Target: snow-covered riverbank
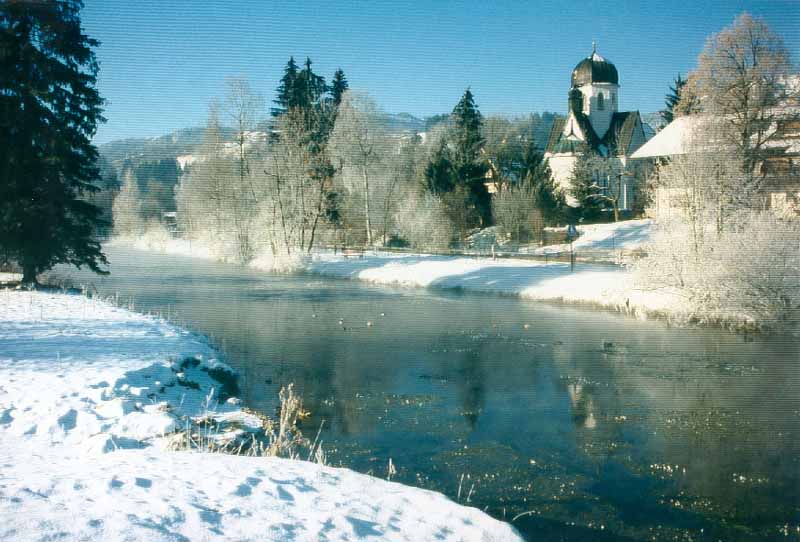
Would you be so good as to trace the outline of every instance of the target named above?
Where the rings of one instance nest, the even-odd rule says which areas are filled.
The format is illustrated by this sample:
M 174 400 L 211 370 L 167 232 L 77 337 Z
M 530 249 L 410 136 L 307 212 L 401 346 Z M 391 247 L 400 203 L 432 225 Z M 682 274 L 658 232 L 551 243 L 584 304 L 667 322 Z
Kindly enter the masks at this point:
M 582 304 L 613 309 L 640 316 L 666 315 L 676 317 L 681 315 L 681 308 L 674 296 L 664 292 L 643 291 L 636 288 L 633 274 L 619 266 L 578 263 L 572 271 L 569 263 L 547 263 L 538 261 L 422 255 L 401 255 L 385 253 L 375 253 L 359 258 L 320 253 L 308 266 L 309 272 L 323 276 L 356 279 L 376 284 L 457 289 L 462 291 L 516 296 L 524 299 Z
M 578 261 L 573 271 L 568 263 L 537 261 L 526 259 L 391 253 L 377 250 L 347 257 L 327 251 L 317 252 L 312 256 L 275 262 L 268 254 L 251 261 L 251 267 L 268 272 L 275 270 L 312 273 L 321 276 L 359 280 L 375 284 L 438 288 L 513 296 L 530 300 L 575 304 L 614 310 L 638 317 L 663 318 L 671 322 L 715 325 L 737 329 L 759 328 L 759 323 L 743 312 L 716 312 L 694 304 L 684 295 L 672 288 L 642 288 L 633 272 L 622 266 Z M 649 219 L 583 227 L 582 239 L 576 244 L 583 253 L 607 255 L 596 259 L 612 261 L 614 252 L 640 250 L 652 234 L 653 226 Z M 157 243 L 141 240 L 116 240 L 115 244 L 161 253 L 210 259 L 210 252 L 204 247 L 179 239 L 163 240 Z M 554 245 L 553 250 L 557 253 L 564 246 Z
M 302 461 L 167 450 L 171 432 L 180 428 L 187 418 L 203 415 L 220 384 L 209 373 L 227 370 L 204 338 L 160 320 L 77 295 L 0 290 L 0 540 L 321 540 L 519 540 L 512 528 L 472 508 L 460 506 L 439 494 Z M 233 403 L 224 402 L 214 410 L 245 425 L 254 422 Z M 181 363 L 189 357 L 200 363 Z

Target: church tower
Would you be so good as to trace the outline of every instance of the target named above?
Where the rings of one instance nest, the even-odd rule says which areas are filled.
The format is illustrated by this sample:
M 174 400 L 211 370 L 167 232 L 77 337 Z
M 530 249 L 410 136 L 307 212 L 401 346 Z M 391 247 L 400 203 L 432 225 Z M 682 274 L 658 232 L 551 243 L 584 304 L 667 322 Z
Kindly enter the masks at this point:
M 579 62 L 572 71 L 567 113 L 565 117 L 555 119 L 548 138 L 544 156 L 548 161 L 554 178 L 567 197 L 567 204 L 577 207 L 578 203 L 571 194 L 571 174 L 579 157 L 588 152 L 598 159 L 594 161 L 592 176 L 599 185 L 610 189 L 615 187 L 621 190 L 620 209 L 626 210 L 632 200 L 633 188 L 630 174 L 638 167 L 628 159 L 647 139 L 639 111 L 619 111 L 619 74 L 614 64 L 599 55 L 593 43 L 592 54 Z
M 580 91 L 582 99 L 582 113 L 587 116 L 598 138 L 603 139 L 611 125 L 613 115 L 618 111 L 619 97 L 619 80 L 617 70 L 615 66 L 597 53 L 595 44 L 593 44 L 593 50 L 591 55 L 579 62 L 572 72 L 570 96 L 573 102 L 576 89 Z

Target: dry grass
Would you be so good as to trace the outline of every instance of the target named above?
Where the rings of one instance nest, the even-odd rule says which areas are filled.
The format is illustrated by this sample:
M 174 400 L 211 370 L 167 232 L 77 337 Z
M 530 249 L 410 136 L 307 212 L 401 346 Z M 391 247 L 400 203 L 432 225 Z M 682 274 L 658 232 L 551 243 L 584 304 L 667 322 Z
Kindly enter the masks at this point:
M 325 465 L 326 458 L 318 434 L 313 443 L 303 436 L 297 425 L 298 420 L 304 412 L 301 397 L 295 393 L 293 383 L 279 391 L 280 406 L 277 421 L 263 414 L 247 409 L 242 409 L 246 413 L 259 419 L 262 424 L 258 431 L 246 430 L 234 423 L 225 423 L 218 420 L 212 407 L 213 392 L 207 396 L 204 415 L 193 418 L 186 417 L 185 428 L 171 435 L 167 447 L 172 450 L 192 450 L 207 453 L 217 453 L 261 457 L 282 457 L 292 459 L 302 459 L 301 452 L 307 450 L 307 460 Z

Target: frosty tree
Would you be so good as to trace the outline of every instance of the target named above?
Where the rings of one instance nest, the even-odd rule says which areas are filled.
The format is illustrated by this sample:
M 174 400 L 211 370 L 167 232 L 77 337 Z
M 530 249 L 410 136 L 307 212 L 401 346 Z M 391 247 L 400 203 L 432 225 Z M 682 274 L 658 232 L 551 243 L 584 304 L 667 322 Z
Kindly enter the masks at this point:
M 338 111 L 335 125 L 329 141 L 329 147 L 332 155 L 339 163 L 343 176 L 349 177 L 356 176 L 359 181 L 346 183 L 352 195 L 363 199 L 366 241 L 368 246 L 373 245 L 373 210 L 371 210 L 371 185 L 376 179 L 378 166 L 385 159 L 388 143 L 386 135 L 380 124 L 377 106 L 368 96 L 346 92 Z M 381 179 L 385 185 L 387 176 L 383 175 Z
M 145 227 L 144 219 L 142 213 L 142 197 L 139 188 L 138 181 L 134 175 L 132 169 L 127 169 L 123 176 L 123 180 L 121 189 L 115 198 L 112 207 L 112 212 L 114 228 L 114 234 L 124 236 L 137 236 L 144 233 Z
M 91 142 L 98 123 L 104 120 L 101 115 L 103 101 L 95 87 L 98 67 L 93 50 L 99 43 L 83 33 L 79 15 L 83 3 L 79 0 L 63 0 L 46 2 L 6 1 L 0 4 L 0 98 L 0 223 L 0 260 L 16 262 L 23 268 L 23 283 L 35 286 L 38 274 L 60 263 L 88 267 L 98 273 L 104 273 L 100 265 L 108 263 L 94 234 L 103 223 L 100 209 L 87 201 L 84 195 L 97 191 L 99 176 L 97 164 L 98 152 Z
M 731 147 L 743 158 L 746 171 L 753 173 L 768 151 L 770 142 L 781 136 L 776 130 L 777 123 L 799 118 L 796 110 L 785 106 L 790 95 L 789 76 L 795 72 L 789 52 L 780 38 L 762 20 L 745 13 L 736 18 L 732 25 L 710 37 L 698 59 L 697 68 L 689 74 L 688 81 L 681 91 L 681 99 L 676 108 L 676 113 L 705 112 L 716 121 L 714 128 L 720 143 Z

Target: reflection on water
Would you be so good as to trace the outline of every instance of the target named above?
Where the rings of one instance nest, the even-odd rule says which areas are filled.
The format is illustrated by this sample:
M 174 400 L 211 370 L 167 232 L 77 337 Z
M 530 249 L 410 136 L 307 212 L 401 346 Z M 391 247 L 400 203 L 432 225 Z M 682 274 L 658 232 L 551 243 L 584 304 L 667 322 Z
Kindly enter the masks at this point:
M 168 314 L 213 338 L 243 375 L 243 397 L 249 406 L 273 413 L 279 387 L 294 381 L 313 417 L 302 429 L 313 436 L 323 419 L 322 441 L 331 462 L 385 477 L 390 457 L 398 470 L 395 480 L 442 491 L 464 501 L 511 521 L 533 540 L 640 540 L 644 539 L 717 540 L 799 539 L 800 515 L 800 396 L 797 392 L 800 344 L 788 338 L 744 340 L 721 331 L 671 329 L 658 322 L 641 322 L 607 313 L 482 296 L 370 287 L 351 282 L 302 277 L 270 277 L 233 266 L 115 249 L 110 252 L 112 276 L 90 278 L 101 292 L 135 297 L 137 309 Z

